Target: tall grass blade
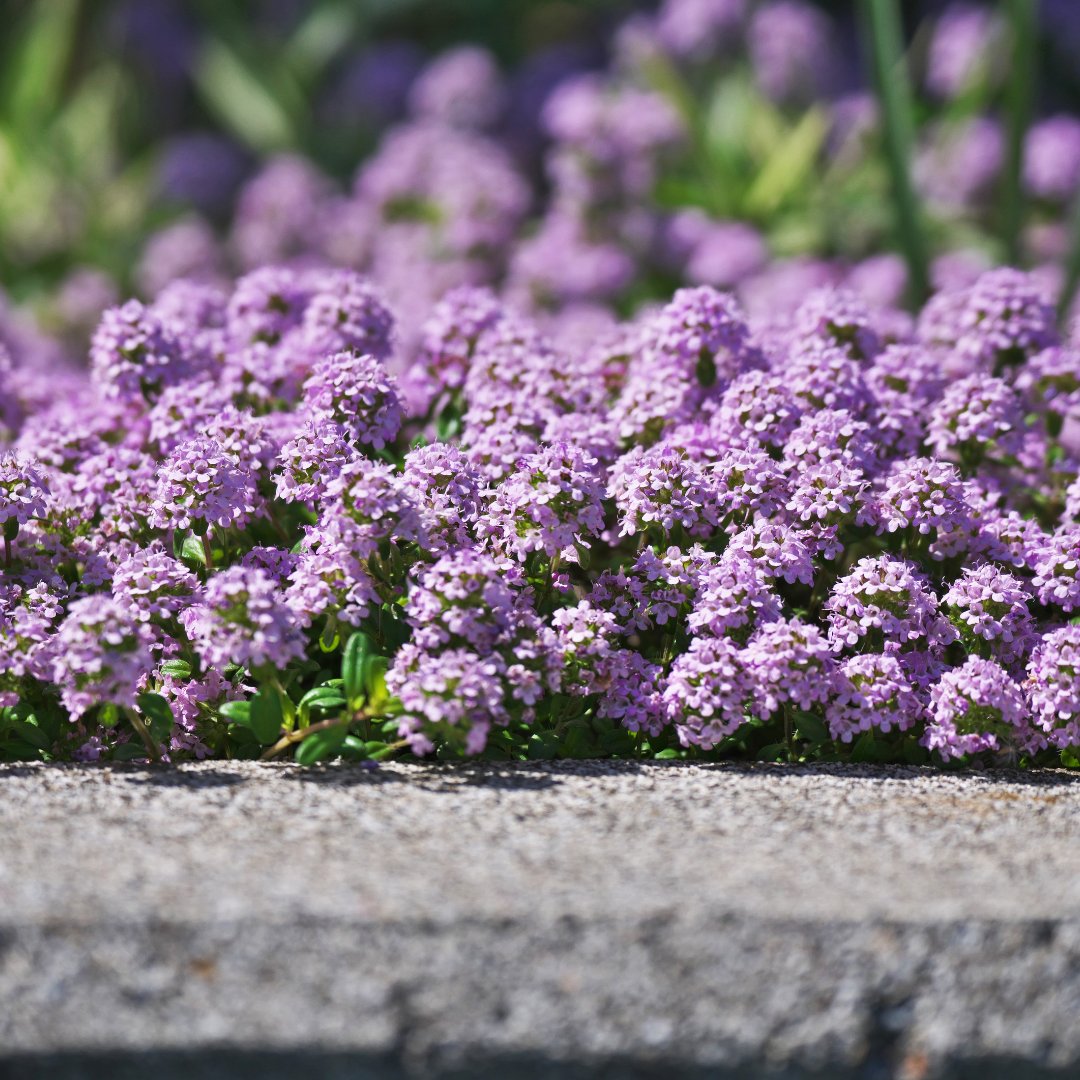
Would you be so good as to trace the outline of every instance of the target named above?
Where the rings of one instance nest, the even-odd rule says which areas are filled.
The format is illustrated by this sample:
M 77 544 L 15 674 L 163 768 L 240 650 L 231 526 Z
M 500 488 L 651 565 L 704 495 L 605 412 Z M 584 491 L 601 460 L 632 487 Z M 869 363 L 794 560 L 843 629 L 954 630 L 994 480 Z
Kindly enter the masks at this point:
M 1003 0 L 1011 41 L 1011 66 L 1005 94 L 1007 125 L 1007 154 L 1001 194 L 1001 232 L 1009 262 L 1015 265 L 1019 260 L 1019 244 L 1024 205 L 1022 182 L 1022 172 L 1024 140 L 1030 120 L 1034 92 L 1036 39 L 1036 0 Z

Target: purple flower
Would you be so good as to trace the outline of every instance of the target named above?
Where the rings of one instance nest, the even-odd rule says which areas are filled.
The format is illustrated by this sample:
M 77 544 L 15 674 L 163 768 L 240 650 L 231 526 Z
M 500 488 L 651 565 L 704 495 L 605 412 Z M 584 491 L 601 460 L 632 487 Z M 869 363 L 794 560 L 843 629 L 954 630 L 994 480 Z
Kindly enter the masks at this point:
M 669 721 L 674 723 L 682 746 L 695 745 L 709 751 L 724 738 L 734 733 L 746 719 L 747 704 L 753 695 L 754 687 L 741 650 L 730 638 L 701 635 L 692 639 L 688 651 L 676 658 L 664 692 L 664 703 Z
M 799 581 L 812 586 L 814 578 L 814 567 L 810 550 L 798 529 L 788 524 L 757 518 L 731 538 L 727 551 L 731 553 L 741 552 L 752 558 L 766 577 L 782 578 L 790 584 Z
M 998 17 L 988 9 L 964 3 L 952 3 L 936 23 L 930 44 L 926 81 L 927 89 L 938 97 L 948 99 L 959 97 L 984 71 L 992 59 L 992 46 L 1002 30 Z
M 759 354 L 752 346 L 745 317 L 733 298 L 707 286 L 676 291 L 673 299 L 643 329 L 644 346 L 631 363 L 623 393 L 612 409 L 621 438 L 653 443 L 667 425 L 691 420 L 706 401 L 713 403 L 736 376 L 763 364 Z
M 586 538 L 598 535 L 603 527 L 602 501 L 607 491 L 598 473 L 596 460 L 563 442 L 521 458 L 515 471 L 495 488 L 487 508 L 481 515 L 478 524 L 480 534 L 489 537 L 494 548 L 523 562 L 532 551 L 543 551 L 550 558 L 560 555 L 568 561 L 578 561 L 574 545 L 589 546 Z
M 719 508 L 719 515 L 727 522 L 744 524 L 757 517 L 770 517 L 784 506 L 789 496 L 787 481 L 780 466 L 766 453 L 757 447 L 750 447 L 744 450 L 735 449 L 726 451 L 718 458 L 708 478 L 715 491 L 714 499 Z
M 751 19 L 748 42 L 750 54 L 758 84 L 767 96 L 778 102 L 811 100 L 824 89 L 832 60 L 831 29 L 828 17 L 817 8 L 800 0 L 774 0 L 759 7 Z
M 834 462 L 871 475 L 876 471 L 876 449 L 868 423 L 855 419 L 847 409 L 824 409 L 804 414 L 792 432 L 784 448 L 783 464 L 787 468 L 801 472 L 811 468 Z
M 923 717 L 924 709 L 920 697 L 896 656 L 887 654 L 875 655 L 866 654 L 848 658 L 839 665 L 834 676 L 833 693 L 826 712 L 831 736 L 849 744 L 857 733 L 868 731 L 873 726 L 888 734 L 894 724 L 901 731 L 907 730 Z
M 292 660 L 304 658 L 306 643 L 296 616 L 270 576 L 260 569 L 234 566 L 211 575 L 200 603 L 181 612 L 180 620 L 194 649 L 207 667 L 223 668 L 231 663 L 256 668 L 267 664 L 282 669 Z
M 611 471 L 611 489 L 619 514 L 621 536 L 643 532 L 655 524 L 667 537 L 677 526 L 691 535 L 706 535 L 719 525 L 720 511 L 715 480 L 705 468 L 674 447 L 662 444 L 647 451 L 637 447 L 618 461 Z M 760 505 L 763 498 L 769 500 L 776 486 L 766 487 L 769 472 L 755 458 L 748 454 L 746 463 L 734 462 L 729 468 L 731 490 L 727 501 L 740 506 Z M 735 475 L 739 464 L 744 464 L 743 471 Z M 757 483 L 759 473 L 767 479 Z M 767 455 L 762 456 L 775 467 Z M 744 483 L 746 472 L 751 475 Z
M 753 688 L 753 711 L 764 720 L 783 705 L 790 704 L 805 710 L 828 700 L 835 665 L 828 643 L 816 627 L 796 620 L 779 619 L 765 624 L 750 639 L 743 653 L 743 660 Z
M 876 357 L 865 373 L 868 386 L 876 402 L 875 427 L 880 441 L 888 451 L 901 455 L 911 455 L 917 452 L 925 436 L 926 414 L 931 404 L 939 398 L 944 385 L 940 361 L 929 349 L 918 345 L 890 345 Z
M 824 606 L 829 624 L 829 640 L 833 648 L 859 647 L 868 635 L 878 636 L 881 641 L 894 643 L 902 649 L 931 649 L 951 643 L 957 635 L 955 630 L 939 612 L 937 600 L 930 588 L 928 579 L 911 564 L 903 560 L 881 556 L 862 558 L 847 576 L 839 579 Z
M 675 56 L 689 56 L 700 59 L 707 58 L 741 27 L 746 8 L 745 0 L 665 0 L 657 17 L 655 32 L 662 44 Z
M 346 269 L 311 271 L 303 279 L 311 294 L 304 311 L 299 333 L 304 347 L 317 356 L 345 351 L 368 356 L 384 362 L 392 354 L 395 343 L 395 321 L 384 296 L 374 284 L 354 271 Z
M 1059 115 L 1035 125 L 1029 129 L 1025 138 L 1023 172 L 1025 187 L 1036 197 L 1063 202 L 1071 198 L 1080 186 L 1080 121 L 1068 115 Z
M 944 674 L 939 682 L 931 688 L 930 720 L 922 743 L 930 749 L 937 749 L 944 760 L 987 750 L 1007 750 L 1023 737 L 1029 714 L 1019 686 L 996 661 L 970 656 L 962 666 Z
M 317 423 L 308 419 L 293 438 L 282 446 L 278 456 L 278 469 L 274 475 L 277 497 L 282 500 L 309 503 L 319 501 L 324 497 L 328 482 L 339 475 L 343 466 L 357 457 L 357 451 L 350 445 L 342 428 L 331 422 Z
M 332 508 L 320 525 L 309 528 L 290 574 L 285 597 L 300 623 L 306 626 L 316 617 L 324 615 L 329 619 L 356 627 L 380 605 L 380 599 L 366 568 L 366 561 L 375 549 L 375 542 L 349 519 L 340 514 L 340 508 Z
M 758 370 L 753 370 L 737 376 L 723 394 L 719 407 L 711 422 L 719 445 L 744 449 L 753 439 L 765 446 L 783 448 L 799 420 L 800 408 L 795 402 L 785 379 L 780 375 Z
M 112 595 L 129 617 L 141 622 L 153 622 L 159 624 L 169 621 L 193 602 L 200 589 L 198 579 L 181 562 L 166 554 L 160 542 L 154 541 L 146 547 L 137 549 L 117 566 L 112 575 Z
M 1008 455 L 1018 450 L 1024 424 L 1022 403 L 1017 393 L 1002 380 L 977 372 L 948 386 L 942 398 L 933 407 L 929 415 L 927 442 L 939 456 L 954 448 L 965 462 L 979 462 L 987 452 L 997 452 Z
M 1049 538 L 1035 518 L 1024 518 L 1014 510 L 1006 514 L 988 515 L 981 527 L 980 536 L 983 556 L 991 561 L 1024 570 L 1032 571 Z M 1068 517 L 1068 499 L 1066 514 Z
M 351 520 L 362 535 L 374 541 L 390 538 L 416 542 L 422 547 L 427 547 L 427 539 L 419 512 L 405 492 L 403 478 L 388 464 L 357 458 L 343 465 L 337 475 L 327 483 L 325 498 L 338 501 L 326 511 L 331 517 L 344 516 Z
M 200 358 L 186 352 L 179 341 L 168 332 L 157 317 L 137 300 L 130 300 L 123 305 L 106 310 L 92 340 L 90 354 L 91 374 L 104 396 L 128 402 L 153 400 L 163 388 L 191 377 L 201 367 Z
M 490 655 L 498 642 L 511 628 L 514 597 L 496 561 L 486 553 L 468 548 L 442 556 L 432 566 L 421 569 L 410 591 L 404 613 L 414 630 L 413 639 L 420 648 L 435 652 L 448 648 L 467 648 L 482 656 Z
M 1028 677 L 1025 684 L 1035 724 L 1047 734 L 1054 745 L 1061 747 L 1080 744 L 1080 637 L 1080 626 L 1068 625 L 1046 634 L 1032 652 L 1027 668 Z
M 304 383 L 305 403 L 313 421 L 319 426 L 333 424 L 339 426 L 351 441 L 381 450 L 395 439 L 402 423 L 404 409 L 398 393 L 396 380 L 389 376 L 383 364 L 373 356 L 342 352 L 316 361 L 308 378 Z
M 852 359 L 864 361 L 873 359 L 881 350 L 881 341 L 873 327 L 869 310 L 864 302 L 850 290 L 827 287 L 810 292 L 793 316 L 793 337 L 800 339 L 816 338 L 845 350 Z
M 468 546 L 472 542 L 470 532 L 481 512 L 481 477 L 460 449 L 448 443 L 436 443 L 431 445 L 412 449 L 406 456 L 402 473 L 404 490 L 418 509 L 433 550 L 443 550 Z
M 846 410 L 856 417 L 861 417 L 870 407 L 872 400 L 861 365 L 848 357 L 844 349 L 816 338 L 809 338 L 793 347 L 783 363 L 773 363 L 772 370 L 784 378 L 799 408 L 809 414 L 823 409 Z
M 1055 346 L 1036 353 L 1018 371 L 1014 384 L 1017 389 L 1024 393 L 1026 401 L 1035 409 L 1049 411 L 1062 419 L 1067 416 L 1080 420 L 1080 351 L 1062 346 Z
M 954 582 L 942 600 L 969 651 L 977 652 L 984 642 L 990 656 L 1008 668 L 1023 659 L 1036 641 L 1033 619 L 1027 605 L 1032 596 L 1020 580 L 989 563 L 975 568 L 965 568 L 960 578 Z
M 1032 583 L 1041 604 L 1060 606 L 1066 614 L 1080 606 L 1080 583 L 1077 579 L 1077 571 L 1080 566 L 1080 526 L 1069 524 L 1063 526 L 1050 537 L 1035 558 Z
M 449 291 L 434 308 L 422 331 L 422 342 L 416 365 L 415 380 L 421 382 L 432 399 L 445 389 L 457 389 L 463 385 L 481 334 L 505 315 L 502 306 L 491 289 L 461 286 Z
M 924 536 L 936 529 L 938 540 L 947 546 L 950 539 L 955 538 L 960 551 L 967 547 L 967 532 L 971 522 L 971 511 L 966 502 L 964 488 L 956 467 L 952 464 L 925 458 L 914 458 L 895 465 L 892 473 L 885 477 L 884 490 L 878 500 L 879 523 L 877 532 L 894 532 L 898 529 L 913 529 Z M 952 549 L 944 546 L 935 553 L 935 558 L 946 558 Z
M 52 679 L 59 686 L 62 704 L 75 718 L 100 701 L 133 709 L 141 678 L 154 666 L 152 649 L 155 639 L 154 630 L 106 593 L 74 601 L 48 648 L 52 664 Z
M 696 284 L 727 288 L 735 286 L 762 268 L 768 261 L 768 247 L 758 231 L 744 222 L 731 221 L 712 224 L 694 247 L 686 263 L 685 275 L 688 280 Z
M 6 452 L 0 455 L 0 523 L 11 521 L 24 525 L 31 519 L 46 516 L 49 491 L 43 472 L 34 460 L 18 453 Z
M 202 437 L 197 437 L 179 445 L 158 469 L 158 480 L 149 517 L 151 526 L 162 529 L 191 529 L 198 521 L 222 530 L 234 525 L 242 530 L 257 509 L 259 498 L 252 473 L 238 465 L 219 443 Z
M 780 598 L 770 588 L 769 577 L 756 560 L 740 551 L 729 550 L 717 563 L 704 569 L 698 579 L 694 607 L 688 619 L 690 633 L 706 632 L 715 637 L 729 637 L 742 645 L 760 625 L 781 618 Z
M 478 46 L 464 45 L 448 50 L 428 65 L 412 85 L 409 94 L 410 109 L 415 116 L 440 122 L 456 128 L 471 129 L 485 129 L 497 121 L 505 105 L 505 93 L 495 59 L 488 51 Z
M 832 559 L 843 549 L 837 535 L 844 526 L 873 524 L 876 519 L 876 508 L 869 498 L 869 485 L 860 470 L 850 468 L 838 461 L 830 461 L 804 469 L 794 477 L 787 511 L 794 521 L 801 522 L 805 538 L 812 550 L 822 550 L 826 558 Z

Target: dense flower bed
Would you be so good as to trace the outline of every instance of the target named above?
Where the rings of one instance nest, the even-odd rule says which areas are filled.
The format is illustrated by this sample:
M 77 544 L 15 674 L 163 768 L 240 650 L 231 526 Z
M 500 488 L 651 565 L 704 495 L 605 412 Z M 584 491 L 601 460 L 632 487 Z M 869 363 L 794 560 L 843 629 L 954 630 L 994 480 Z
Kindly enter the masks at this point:
M 177 281 L 148 306 L 133 300 L 107 312 L 92 341 L 89 376 L 45 377 L 7 366 L 1 403 L 11 442 L 0 463 L 0 513 L 5 539 L 0 632 L 0 755 L 85 760 L 296 753 L 298 760 L 414 754 L 513 756 L 687 755 L 874 760 L 1074 760 L 1080 705 L 1073 652 L 1080 649 L 1080 481 L 1073 451 L 1080 412 L 1080 353 L 1058 341 L 1053 310 L 1032 278 L 1009 267 L 988 272 L 964 290 L 936 295 L 914 325 L 895 311 L 871 312 L 849 292 L 812 290 L 791 317 L 750 327 L 732 296 L 701 285 L 577 345 L 557 344 L 490 292 L 467 286 L 449 292 L 420 331 L 415 363 L 399 380 L 388 371 L 396 323 L 377 287 L 353 271 L 265 266 L 240 279 L 229 296 L 206 284 Z

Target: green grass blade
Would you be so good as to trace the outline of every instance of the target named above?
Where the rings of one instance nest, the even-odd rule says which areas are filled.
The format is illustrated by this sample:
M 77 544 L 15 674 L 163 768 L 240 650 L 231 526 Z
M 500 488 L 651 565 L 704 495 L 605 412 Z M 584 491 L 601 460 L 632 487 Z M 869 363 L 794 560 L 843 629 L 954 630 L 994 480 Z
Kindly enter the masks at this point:
M 904 57 L 902 24 L 897 0 L 862 0 L 867 23 L 884 128 L 885 141 L 901 243 L 909 271 L 909 298 L 914 307 L 921 306 L 929 290 L 927 246 L 910 173 L 910 163 L 913 138 L 912 101 L 909 78 Z
M 37 0 L 28 13 L 20 41 L 5 78 L 5 111 L 13 124 L 21 128 L 40 123 L 52 115 L 59 103 L 77 28 L 80 0 Z
M 1003 0 L 1011 41 L 1011 67 L 1005 94 L 1007 125 L 1007 150 L 1006 165 L 1001 188 L 1001 233 L 1009 261 L 1015 265 L 1019 260 L 1019 244 L 1024 208 L 1022 173 L 1024 140 L 1030 121 L 1034 91 L 1036 39 L 1036 0 Z

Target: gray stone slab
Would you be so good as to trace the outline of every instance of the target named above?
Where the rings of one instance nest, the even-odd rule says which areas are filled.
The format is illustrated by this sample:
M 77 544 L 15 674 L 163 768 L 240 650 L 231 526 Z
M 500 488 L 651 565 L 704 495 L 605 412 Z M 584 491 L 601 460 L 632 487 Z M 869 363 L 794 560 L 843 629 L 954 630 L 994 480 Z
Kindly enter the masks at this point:
M 44 1055 L 115 1055 L 157 1055 L 211 1049 L 307 1054 L 377 1070 L 480 1070 L 511 1061 L 521 1076 L 559 1065 L 606 1075 L 737 1075 L 728 1070 L 778 1068 L 917 1080 L 966 1068 L 1080 1072 L 1080 777 L 1066 772 L 945 774 L 915 768 L 732 766 L 615 762 L 357 767 L 212 762 L 179 767 L 0 765 L 0 1076 L 24 1075 Z

